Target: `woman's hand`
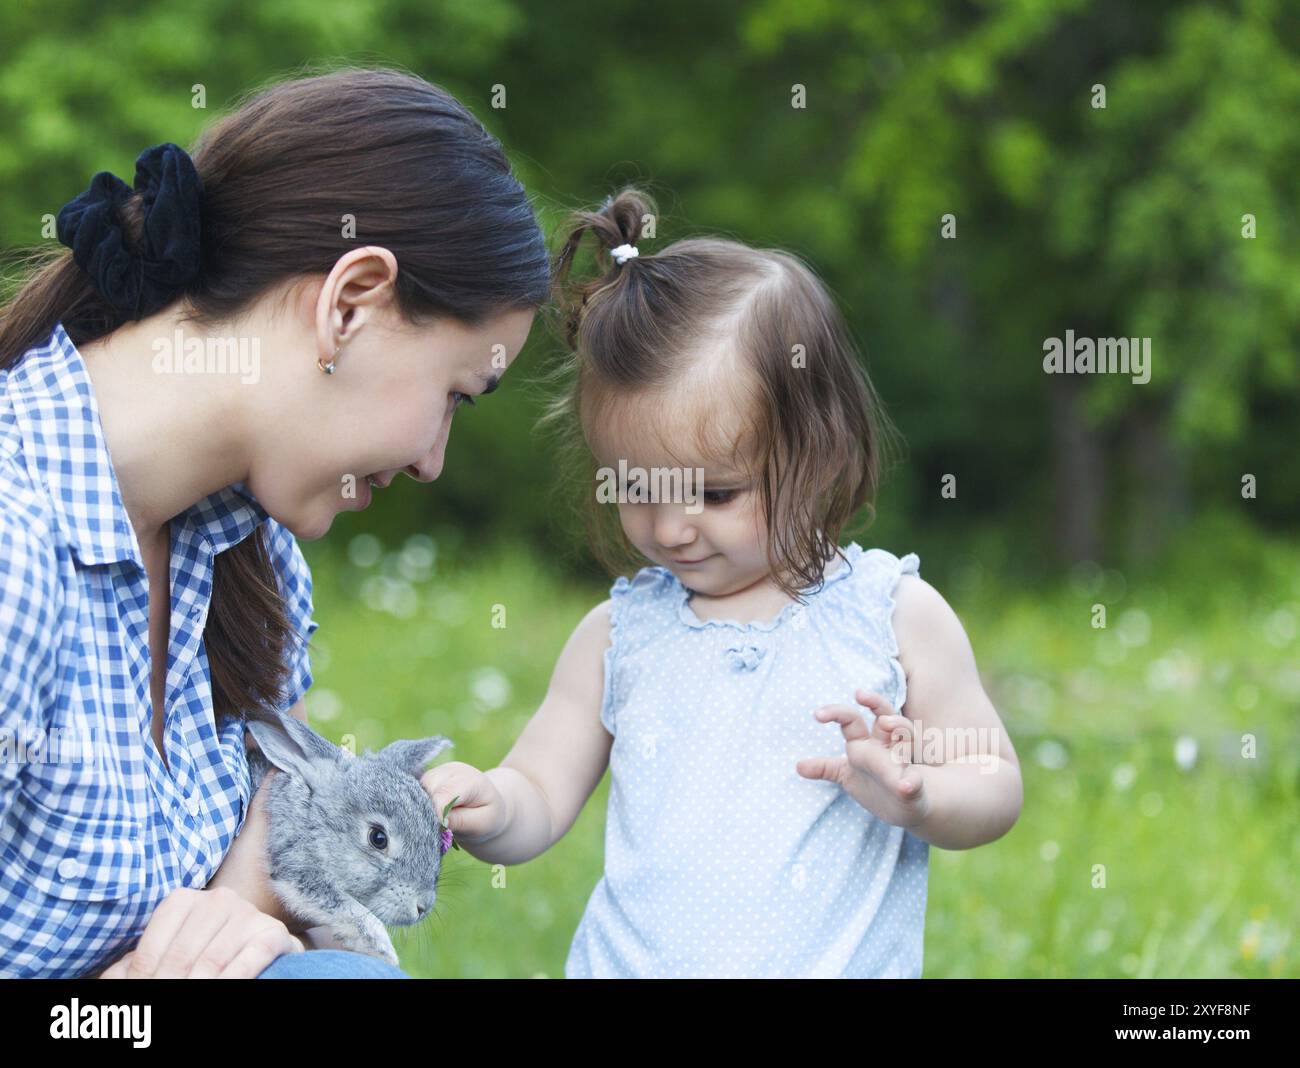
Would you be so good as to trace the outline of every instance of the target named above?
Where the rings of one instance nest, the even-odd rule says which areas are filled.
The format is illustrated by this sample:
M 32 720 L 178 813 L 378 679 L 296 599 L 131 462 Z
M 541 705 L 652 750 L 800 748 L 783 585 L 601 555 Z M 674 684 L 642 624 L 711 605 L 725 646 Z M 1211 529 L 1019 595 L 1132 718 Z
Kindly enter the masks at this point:
M 465 845 L 486 841 L 500 834 L 510 823 L 509 807 L 505 798 L 490 777 L 478 769 L 464 762 L 448 762 L 431 769 L 422 776 L 421 783 L 433 802 L 436 811 L 441 817 L 449 802 L 456 803 L 447 815 L 447 825 L 451 828 L 453 839 Z
M 181 978 L 255 978 L 274 960 L 284 954 L 304 951 L 304 944 L 290 933 L 283 922 L 260 911 L 245 898 L 227 886 L 204 890 L 180 887 L 167 896 L 155 910 L 137 946 L 104 971 L 100 979 Z
M 846 744 L 846 754 L 842 757 L 807 758 L 796 763 L 796 772 L 807 778 L 836 782 L 867 810 L 891 825 L 913 828 L 924 821 L 930 810 L 930 799 L 925 789 L 924 765 L 911 763 L 913 745 L 911 723 L 877 694 L 859 689 L 855 695 L 859 703 L 871 709 L 877 716 L 870 732 L 860 711 L 846 705 L 828 705 L 813 712 L 818 721 L 840 723 Z
M 269 816 L 266 810 L 267 788 L 272 778 L 282 773 L 272 767 L 251 800 L 242 829 L 231 845 L 220 867 L 207 883 L 208 890 L 224 887 L 234 890 L 250 902 L 258 910 L 283 922 L 293 934 L 302 934 L 303 925 L 284 905 L 270 883 L 267 859 L 267 843 L 269 832 Z

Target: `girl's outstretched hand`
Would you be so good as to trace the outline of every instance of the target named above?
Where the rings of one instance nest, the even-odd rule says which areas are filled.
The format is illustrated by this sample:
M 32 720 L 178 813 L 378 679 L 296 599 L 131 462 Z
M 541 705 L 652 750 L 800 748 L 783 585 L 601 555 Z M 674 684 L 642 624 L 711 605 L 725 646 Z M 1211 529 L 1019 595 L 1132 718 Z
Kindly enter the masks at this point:
M 910 721 L 897 713 L 881 695 L 858 689 L 855 695 L 858 702 L 872 711 L 877 718 L 869 731 L 860 710 L 847 705 L 829 705 L 815 710 L 814 717 L 823 722 L 839 722 L 846 744 L 845 756 L 808 758 L 798 761 L 796 771 L 807 779 L 835 781 L 867 810 L 891 825 L 914 828 L 929 814 L 930 802 L 924 787 L 924 765 L 912 763 L 912 727 Z
M 421 784 L 452 833 L 452 842 L 462 842 L 467 846 L 493 838 L 505 830 L 509 817 L 506 800 L 490 777 L 468 763 L 453 761 L 433 767 L 421 777 Z

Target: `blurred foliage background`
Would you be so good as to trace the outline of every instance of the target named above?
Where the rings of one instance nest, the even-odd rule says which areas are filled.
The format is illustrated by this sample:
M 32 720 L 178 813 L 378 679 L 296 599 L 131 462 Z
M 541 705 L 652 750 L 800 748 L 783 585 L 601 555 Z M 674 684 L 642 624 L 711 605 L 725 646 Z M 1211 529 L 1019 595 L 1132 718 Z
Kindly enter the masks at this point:
M 648 186 L 663 209 L 650 251 L 688 233 L 722 232 L 805 255 L 839 296 L 889 413 L 906 441 L 860 542 L 920 553 L 924 574 L 958 610 L 1026 770 L 1026 812 L 1005 839 L 973 852 L 933 852 L 926 975 L 1295 975 L 1300 607 L 1300 466 L 1294 462 L 1300 406 L 1297 180 L 1300 150 L 1300 9 L 1278 0 L 1130 4 L 1121 0 L 656 2 L 465 0 L 149 0 L 107 7 L 84 0 L 10 0 L 0 12 L 0 251 L 41 244 L 43 222 L 103 168 L 129 177 L 140 149 L 166 139 L 188 144 L 223 105 L 262 83 L 335 63 L 403 65 L 459 95 L 504 142 L 549 231 L 628 180 Z M 536 706 L 567 633 L 610 583 L 593 566 L 559 488 L 554 445 L 532 429 L 558 345 L 539 325 L 502 391 L 458 418 L 443 476 L 431 487 L 401 479 L 362 514 L 342 514 L 325 540 L 305 546 L 316 576 L 317 682 L 308 705 L 319 730 L 369 746 L 418 732 L 452 734 L 456 760 L 495 765 Z M 406 939 L 404 963 L 419 975 L 556 975 L 600 865 L 605 783 L 568 838 L 494 887 L 489 868 L 455 852 L 436 920 Z M 1042 373 L 1043 341 L 1070 330 L 1087 337 L 1151 337 L 1151 380 Z M 1091 888 L 1094 864 L 1107 865 L 1109 889 Z M 489 626 L 492 605 L 507 605 L 507 628 Z M 1107 628 L 1090 625 L 1096 603 L 1108 606 Z M 1257 739 L 1257 757 L 1242 759 L 1243 735 Z

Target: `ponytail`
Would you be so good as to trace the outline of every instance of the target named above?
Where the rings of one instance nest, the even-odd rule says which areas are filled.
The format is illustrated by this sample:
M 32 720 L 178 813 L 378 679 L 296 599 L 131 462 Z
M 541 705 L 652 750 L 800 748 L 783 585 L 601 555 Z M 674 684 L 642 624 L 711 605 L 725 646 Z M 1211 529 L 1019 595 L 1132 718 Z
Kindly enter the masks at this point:
M 630 187 L 608 198 L 598 211 L 576 211 L 570 220 L 568 236 L 556 258 L 554 269 L 555 284 L 563 314 L 562 334 L 569 349 L 576 349 L 582 319 L 588 302 L 607 286 L 616 285 L 638 267 L 639 255 L 620 260 L 611 253 L 623 246 L 636 246 L 646 218 L 656 213 L 654 202 L 647 194 Z M 589 233 L 595 236 L 600 252 L 607 255 L 603 271 L 595 278 L 576 285 L 572 284 L 572 266 L 583 240 Z

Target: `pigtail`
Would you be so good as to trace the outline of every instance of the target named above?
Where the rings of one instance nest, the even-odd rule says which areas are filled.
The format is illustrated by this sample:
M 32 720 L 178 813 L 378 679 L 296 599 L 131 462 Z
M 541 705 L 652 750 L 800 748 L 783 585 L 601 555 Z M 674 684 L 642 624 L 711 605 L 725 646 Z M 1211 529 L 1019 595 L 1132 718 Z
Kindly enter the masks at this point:
M 611 251 L 624 245 L 636 245 L 641 236 L 644 220 L 656 212 L 655 204 L 649 195 L 633 187 L 628 187 L 609 197 L 596 211 L 582 210 L 573 213 L 567 226 L 568 235 L 554 261 L 553 271 L 555 304 L 561 311 L 560 332 L 570 352 L 576 351 L 583 316 L 592 298 L 608 287 L 619 286 L 637 270 L 637 256 L 620 264 L 610 255 Z M 583 281 L 573 278 L 573 264 L 588 233 L 595 236 L 598 274 Z

